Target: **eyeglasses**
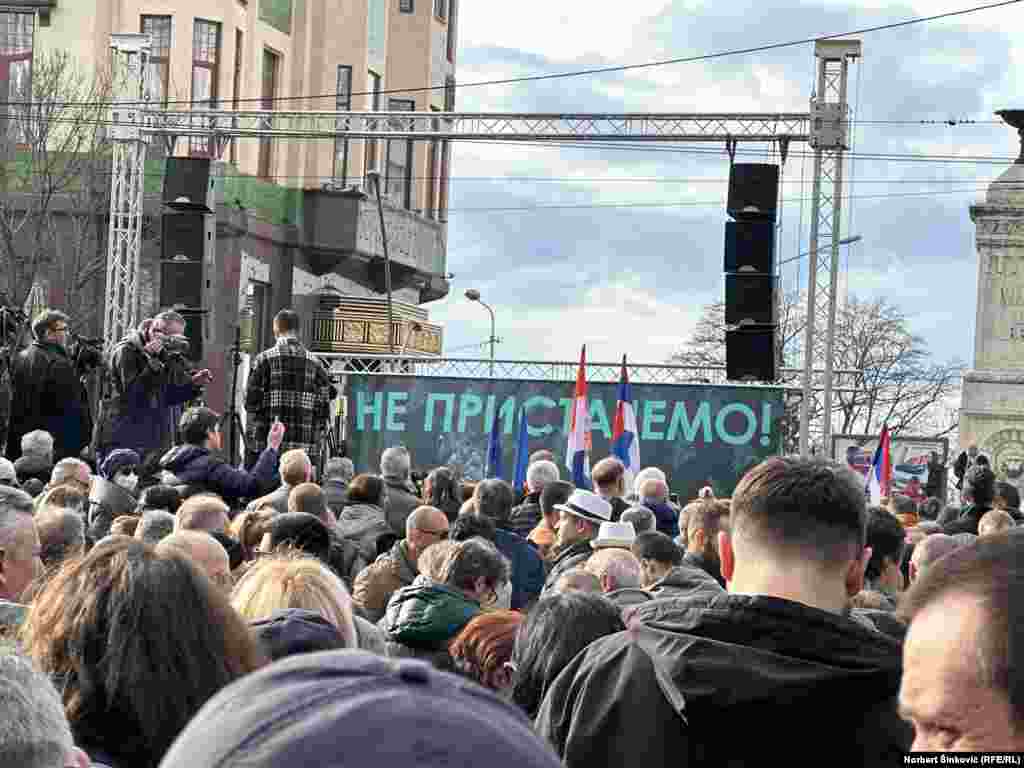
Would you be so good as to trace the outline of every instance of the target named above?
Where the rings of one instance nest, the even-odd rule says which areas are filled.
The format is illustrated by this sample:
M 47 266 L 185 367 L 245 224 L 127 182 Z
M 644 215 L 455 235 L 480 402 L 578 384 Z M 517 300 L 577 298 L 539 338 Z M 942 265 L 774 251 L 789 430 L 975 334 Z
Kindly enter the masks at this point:
M 443 540 L 448 538 L 450 534 L 450 530 L 446 529 L 439 531 L 427 529 L 417 528 L 416 530 L 436 537 Z

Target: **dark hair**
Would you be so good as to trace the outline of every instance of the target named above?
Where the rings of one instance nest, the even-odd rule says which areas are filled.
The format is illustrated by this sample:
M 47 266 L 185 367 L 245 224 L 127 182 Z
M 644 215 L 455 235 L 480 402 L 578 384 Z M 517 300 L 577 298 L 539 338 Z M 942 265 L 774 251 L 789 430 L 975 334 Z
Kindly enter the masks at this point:
M 682 563 L 683 555 L 681 550 L 669 536 L 661 532 L 655 531 L 651 531 L 638 534 L 630 550 L 638 560 L 647 559 L 666 564 L 677 566 Z
M 1017 488 L 1013 484 L 1003 481 L 999 481 L 995 483 L 994 499 L 996 497 L 1003 499 L 1006 509 L 1017 510 L 1020 508 L 1020 494 Z
M 478 536 L 492 542 L 496 539 L 496 527 L 494 521 L 489 518 L 472 514 L 464 514 L 458 516 L 455 520 L 450 522 L 449 531 L 449 540 L 457 542 L 465 541 Z
M 55 310 L 44 310 L 37 314 L 32 323 L 32 332 L 35 339 L 41 341 L 57 322 L 69 323 L 70 319 L 65 313 Z
M 462 503 L 461 494 L 453 471 L 447 467 L 438 467 L 429 473 L 426 479 L 430 484 L 431 493 L 430 498 L 424 498 L 425 504 L 444 510 L 448 507 Z
M 595 640 L 625 630 L 620 610 L 603 596 L 574 590 L 545 596 L 531 610 L 518 632 L 513 655 L 517 668 L 516 679 L 512 696 L 513 701 L 532 718 L 535 714 L 548 688 L 557 676 L 574 657 Z
M 608 457 L 598 462 L 592 473 L 592 479 L 595 486 L 602 488 L 607 488 L 618 482 L 625 475 L 625 467 L 621 460 L 614 457 Z
M 881 574 L 885 559 L 897 564 L 901 563 L 906 534 L 900 521 L 890 512 L 880 507 L 873 507 L 868 508 L 868 519 L 866 531 L 866 546 L 871 547 L 872 551 L 871 557 L 865 572 L 865 578 L 872 580 L 878 579 Z
M 962 507 L 955 505 L 947 505 L 942 511 L 937 519 L 938 524 L 944 527 L 957 520 L 962 513 Z
M 784 555 L 795 554 L 823 565 L 834 566 L 858 557 L 863 549 L 866 535 L 866 507 L 862 480 L 858 482 L 851 470 L 823 460 L 776 456 L 752 468 L 740 481 L 732 496 L 730 520 L 734 538 L 756 542 L 761 546 Z
M 539 502 L 541 508 L 542 514 L 549 515 L 553 513 L 555 504 L 565 504 L 575 489 L 575 486 L 569 482 L 560 480 L 546 484 L 541 492 Z
M 385 485 L 383 480 L 380 476 L 369 474 L 361 474 L 354 477 L 347 487 L 347 504 L 357 503 L 381 505 L 382 497 L 385 491 Z
M 181 730 L 211 696 L 230 682 L 258 668 L 263 662 L 247 627 L 220 592 L 185 558 L 158 554 L 155 549 L 131 539 L 117 538 L 100 544 L 83 559 L 68 564 L 43 589 L 30 608 L 23 631 L 25 650 L 62 689 L 65 709 L 77 743 L 86 750 L 106 751 L 118 764 L 155 768 Z
M 1021 606 L 1024 602 L 1024 532 L 1011 531 L 980 538 L 972 545 L 959 547 L 931 563 L 903 596 L 897 614 L 909 624 L 923 610 L 934 603 L 941 602 L 951 593 L 962 593 L 979 599 L 987 615 L 978 628 L 976 649 L 963 649 L 964 658 L 975 658 L 979 666 L 980 679 L 982 683 L 1007 695 L 1016 723 L 1024 722 L 1024 672 L 1015 656 L 1024 645 L 1024 623 L 1021 619 Z
M 889 506 L 892 513 L 900 515 L 907 515 L 916 514 L 917 510 L 917 506 L 913 499 L 905 495 L 899 494 L 894 494 L 889 501 Z
M 980 508 L 990 508 L 993 499 L 995 490 L 995 475 L 987 465 L 976 462 L 976 464 L 968 470 L 964 478 L 964 490 L 970 493 L 973 503 Z
M 163 509 L 168 511 L 172 514 L 176 514 L 183 501 L 177 489 L 172 486 L 164 484 L 157 484 L 146 488 L 141 494 L 136 508 L 140 511 L 147 509 Z
M 990 467 L 990 463 L 988 457 L 980 453 L 975 460 L 975 465 L 985 467 L 987 468 Z
M 515 499 L 515 494 L 510 484 L 501 479 L 487 479 L 480 482 L 475 489 L 476 511 L 477 515 L 484 516 L 493 520 L 498 524 L 508 522 Z
M 939 514 L 942 509 L 942 503 L 940 499 L 933 497 L 929 497 L 920 503 L 918 510 L 919 517 L 923 520 L 928 520 L 933 521 L 937 520 Z
M 487 585 L 496 587 L 508 581 L 510 573 L 510 564 L 507 558 L 498 551 L 494 544 L 480 537 L 476 537 L 459 543 L 447 560 L 444 569 L 444 583 L 462 590 L 472 590 L 478 578 L 482 577 Z
M 458 671 L 481 685 L 492 690 L 498 690 L 496 676 L 507 661 L 511 660 L 516 634 L 525 617 L 517 611 L 500 610 L 476 615 L 449 644 L 449 652 Z
M 310 514 L 301 512 L 290 512 L 273 517 L 266 525 L 271 537 L 271 547 L 275 549 L 282 547 L 294 549 L 315 557 L 330 568 L 330 538 L 329 531 L 320 519 Z
M 291 332 L 298 331 L 301 325 L 301 319 L 296 311 L 289 309 L 281 309 L 275 316 L 273 322 L 274 328 L 280 332 Z
M 181 438 L 186 444 L 201 445 L 206 441 L 209 432 L 215 431 L 219 424 L 220 418 L 217 413 L 207 407 L 194 407 L 185 411 L 179 420 L 179 427 Z

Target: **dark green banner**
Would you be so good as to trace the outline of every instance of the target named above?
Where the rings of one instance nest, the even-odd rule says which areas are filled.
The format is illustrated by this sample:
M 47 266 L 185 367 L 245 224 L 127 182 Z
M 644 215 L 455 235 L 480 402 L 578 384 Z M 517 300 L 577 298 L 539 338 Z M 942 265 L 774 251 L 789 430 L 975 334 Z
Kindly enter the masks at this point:
M 403 444 L 411 451 L 415 471 L 427 471 L 442 464 L 458 468 L 467 479 L 481 479 L 485 469 L 490 428 L 496 418 L 501 422 L 505 477 L 511 481 L 514 470 L 520 408 L 526 407 L 530 452 L 544 448 L 554 451 L 565 478 L 570 474 L 564 465 L 574 384 L 570 382 L 485 380 L 351 375 L 347 381 L 346 435 L 349 454 L 359 472 L 378 471 L 380 453 L 387 447 Z M 782 390 L 704 385 L 631 385 L 639 433 L 641 466 L 658 466 L 668 474 L 671 489 L 685 499 L 693 497 L 702 485 L 711 484 L 718 496 L 729 496 L 742 473 L 759 461 L 779 452 L 783 396 Z M 616 384 L 589 384 L 593 447 L 590 465 L 609 455 L 618 388 Z

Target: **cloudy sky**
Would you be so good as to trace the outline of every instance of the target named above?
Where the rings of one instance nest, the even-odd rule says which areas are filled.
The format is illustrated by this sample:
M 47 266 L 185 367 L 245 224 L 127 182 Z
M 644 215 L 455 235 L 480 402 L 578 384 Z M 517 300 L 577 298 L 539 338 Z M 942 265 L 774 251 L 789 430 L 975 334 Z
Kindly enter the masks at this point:
M 728 159 L 722 146 L 657 145 L 640 150 L 458 143 L 454 150 L 448 258 L 455 279 L 448 299 L 428 305 L 432 318 L 446 324 L 446 352 L 458 356 L 484 355 L 490 320 L 485 310 L 462 297 L 466 288 L 477 288 L 497 312 L 498 357 L 509 359 L 573 359 L 586 341 L 590 360 L 614 360 L 625 352 L 638 362 L 662 362 L 681 345 L 704 305 L 723 297 L 722 256 Z M 931 156 L 913 161 L 852 159 L 846 167 L 850 205 L 844 211 L 844 234 L 861 234 L 863 241 L 844 250 L 844 281 L 852 295 L 885 297 L 903 309 L 937 356 L 972 362 L 977 277 L 970 206 L 1019 152 L 1017 135 L 993 115 L 994 110 L 1024 105 L 1016 73 L 1024 62 L 1024 45 L 1013 46 L 1011 31 L 1024 28 L 1024 3 L 860 36 L 865 56 L 851 68 L 850 100 L 856 111 L 855 152 Z M 460 5 L 459 84 L 704 54 L 832 34 L 982 5 L 982 0 L 813 0 L 634 0 L 620 4 L 607 0 L 521 0 L 517 3 L 465 2 Z M 596 76 L 460 89 L 457 101 L 459 111 L 558 112 L 806 112 L 815 79 L 812 43 L 773 51 Z M 811 162 L 796 145 L 783 170 L 782 259 L 808 250 Z M 799 259 L 782 274 L 787 290 L 807 278 Z M 975 125 L 920 124 L 951 119 L 981 121 Z M 940 162 L 933 157 L 988 158 L 984 161 Z

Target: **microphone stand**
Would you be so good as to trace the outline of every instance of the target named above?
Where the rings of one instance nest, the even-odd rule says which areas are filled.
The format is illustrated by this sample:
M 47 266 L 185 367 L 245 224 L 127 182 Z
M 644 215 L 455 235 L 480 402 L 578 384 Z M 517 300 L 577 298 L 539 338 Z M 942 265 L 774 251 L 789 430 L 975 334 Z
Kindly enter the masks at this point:
M 236 466 L 238 459 L 238 436 L 241 440 L 244 460 L 244 452 L 248 450 L 245 434 L 236 405 L 239 369 L 242 359 L 240 345 L 240 325 L 236 325 L 235 332 L 235 341 L 230 351 L 233 368 L 231 394 L 228 405 L 222 418 L 222 430 L 226 425 L 228 432 L 228 452 L 232 466 Z

